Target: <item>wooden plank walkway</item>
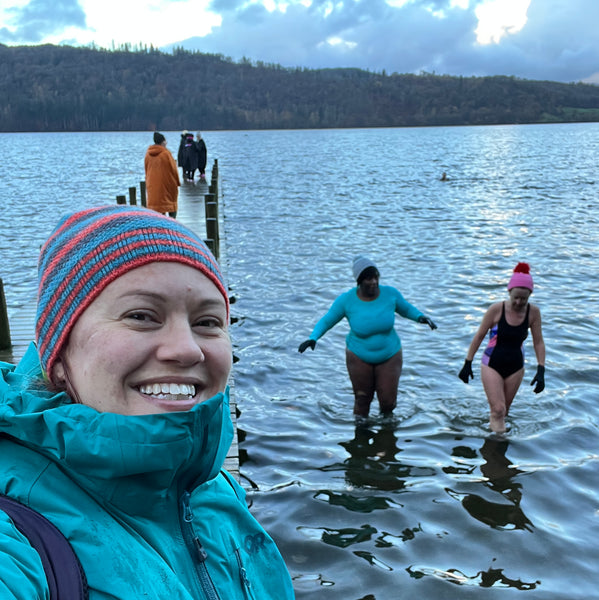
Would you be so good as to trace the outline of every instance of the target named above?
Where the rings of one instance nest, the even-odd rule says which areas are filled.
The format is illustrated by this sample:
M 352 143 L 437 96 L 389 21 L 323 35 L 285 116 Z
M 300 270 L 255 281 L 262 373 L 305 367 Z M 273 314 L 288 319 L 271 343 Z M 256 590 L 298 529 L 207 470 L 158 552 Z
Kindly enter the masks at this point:
M 35 337 L 35 325 L 36 299 L 32 298 L 31 302 L 15 313 L 10 319 L 10 328 L 12 348 L 7 350 L 0 350 L 0 361 L 17 364 L 24 354 L 30 343 Z M 187 183 L 181 185 L 179 197 L 179 210 L 177 219 L 205 239 L 205 220 L 204 195 L 208 193 L 208 185 L 192 184 Z M 223 466 L 240 482 L 238 437 L 237 430 L 237 409 L 235 400 L 233 372 L 229 379 L 230 394 L 230 404 L 231 416 L 234 427 L 234 438 Z M 219 201 L 220 255 L 219 261 L 222 270 L 226 275 L 226 245 L 224 239 L 224 229 L 222 205 Z

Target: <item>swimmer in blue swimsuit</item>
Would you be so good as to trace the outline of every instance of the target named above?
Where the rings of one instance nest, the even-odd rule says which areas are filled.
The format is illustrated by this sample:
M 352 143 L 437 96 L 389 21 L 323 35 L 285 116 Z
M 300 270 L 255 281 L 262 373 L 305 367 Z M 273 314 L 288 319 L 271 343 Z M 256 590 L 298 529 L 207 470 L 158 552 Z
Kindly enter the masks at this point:
M 346 338 L 346 364 L 354 392 L 354 414 L 361 417 L 368 416 L 371 403 L 376 393 L 382 415 L 390 414 L 396 405 L 398 384 L 402 368 L 402 354 L 401 341 L 394 328 L 395 314 L 420 323 L 428 324 L 431 329 L 436 329 L 436 325 L 418 309 L 406 301 L 398 290 L 389 286 L 379 286 L 379 273 L 375 263 L 364 257 L 356 257 L 353 264 L 353 273 L 358 285 L 337 298 L 329 310 L 316 324 L 309 338 L 299 346 L 299 352 L 303 353 L 309 347 L 314 350 L 317 340 L 345 317 L 349 322 L 350 330 Z
M 488 309 L 477 332 L 470 345 L 464 365 L 458 375 L 466 384 L 473 376 L 471 365 L 478 348 L 486 336 L 490 332 L 489 342 L 483 354 L 481 365 L 481 378 L 490 408 L 490 426 L 493 431 L 499 433 L 506 431 L 505 419 L 524 376 L 524 355 L 523 344 L 530 328 L 538 365 L 536 374 L 530 385 L 536 384 L 533 392 L 538 393 L 544 389 L 545 347 L 542 332 L 540 309 L 528 301 L 533 289 L 533 283 L 528 263 L 518 263 L 508 285 L 509 301 L 495 303 Z

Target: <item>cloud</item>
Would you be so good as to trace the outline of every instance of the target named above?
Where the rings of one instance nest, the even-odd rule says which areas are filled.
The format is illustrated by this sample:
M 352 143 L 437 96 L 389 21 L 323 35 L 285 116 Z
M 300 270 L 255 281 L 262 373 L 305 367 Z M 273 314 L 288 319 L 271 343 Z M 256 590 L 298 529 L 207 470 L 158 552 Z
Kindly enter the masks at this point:
M 384 0 L 347 0 L 333 3 L 323 0 L 315 0 L 308 7 L 298 3 L 290 4 L 285 11 L 256 10 L 256 6 L 232 0 L 214 0 L 213 7 L 226 3 L 228 10 L 222 13 L 222 25 L 205 37 L 186 39 L 181 46 L 238 58 L 245 56 L 290 67 L 301 66 L 314 68 L 335 67 L 355 67 L 392 72 L 416 72 L 443 67 L 443 54 L 470 47 L 475 41 L 474 29 L 477 23 L 474 12 L 451 8 L 450 0 L 438 0 L 434 2 L 411 2 L 399 8 L 391 6 Z
M 434 72 L 438 74 L 473 76 L 500 75 L 560 81 L 597 81 L 599 77 L 599 39 L 595 32 L 599 17 L 599 0 L 530 0 L 526 14 L 522 15 L 524 0 L 124 0 L 3 0 L 2 4 L 12 3 L 12 8 L 0 8 L 0 43 L 60 43 L 67 41 L 111 47 L 111 43 L 143 43 L 167 49 L 177 46 L 230 57 L 235 60 L 243 58 L 291 67 L 323 68 L 332 67 L 353 67 L 388 73 L 407 73 Z M 490 43 L 482 44 L 476 37 L 483 29 Z M 497 18 L 487 18 L 482 28 L 483 15 L 493 13 Z M 519 21 L 509 11 L 520 8 Z
M 32 0 L 27 4 L 21 7 L 14 7 L 5 9 L 9 27 L 1 27 L 0 32 L 0 42 L 23 43 L 40 43 L 49 35 L 63 31 L 69 27 L 86 28 L 86 15 L 77 0 Z
M 594 30 L 599 19 L 599 2 L 595 0 L 531 0 L 525 25 L 518 31 L 505 30 L 499 42 L 483 45 L 477 42 L 476 31 L 478 26 L 477 7 L 487 0 L 474 0 L 459 3 L 454 0 L 406 0 L 394 3 L 390 0 L 314 0 L 310 3 L 290 0 L 286 6 L 267 11 L 261 4 L 245 0 L 211 0 L 210 9 L 221 14 L 222 22 L 206 36 L 190 38 L 178 42 L 182 47 L 228 56 L 236 60 L 244 57 L 290 67 L 355 67 L 379 71 L 405 73 L 434 72 L 441 74 L 473 76 L 508 75 L 531 79 L 550 79 L 560 81 L 578 81 L 589 77 L 597 71 L 599 42 Z

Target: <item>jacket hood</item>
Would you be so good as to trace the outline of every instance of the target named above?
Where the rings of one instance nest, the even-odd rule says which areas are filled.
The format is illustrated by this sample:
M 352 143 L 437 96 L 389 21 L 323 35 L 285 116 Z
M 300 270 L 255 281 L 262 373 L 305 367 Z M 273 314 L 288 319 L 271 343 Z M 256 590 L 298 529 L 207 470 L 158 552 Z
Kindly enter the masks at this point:
M 18 367 L 0 362 L 0 433 L 15 439 L 18 443 L 44 456 L 84 488 L 122 509 L 132 507 L 139 511 L 139 497 L 179 497 L 183 490 L 190 489 L 215 477 L 221 469 L 233 438 L 233 428 L 229 408 L 228 389 L 188 411 L 134 416 L 100 412 L 87 406 L 73 403 L 66 394 L 47 392 L 41 379 L 41 369 L 36 348 L 32 343 Z
M 147 152 L 150 156 L 155 157 L 166 152 L 170 152 L 167 148 L 161 145 L 153 144 L 155 145 L 151 145 L 148 149 Z

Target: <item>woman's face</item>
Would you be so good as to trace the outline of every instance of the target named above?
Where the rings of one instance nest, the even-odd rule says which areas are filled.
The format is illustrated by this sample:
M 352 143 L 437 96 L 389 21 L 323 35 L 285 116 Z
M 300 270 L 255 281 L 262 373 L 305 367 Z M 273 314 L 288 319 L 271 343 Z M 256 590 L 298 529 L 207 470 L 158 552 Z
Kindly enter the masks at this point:
M 529 289 L 520 287 L 513 287 L 509 292 L 510 301 L 512 308 L 516 311 L 522 311 L 526 306 L 528 302 L 531 292 Z
M 378 275 L 372 275 L 367 276 L 362 280 L 359 287 L 362 295 L 368 298 L 375 298 L 378 296 L 379 288 L 379 279 Z
M 225 389 L 231 367 L 232 351 L 228 330 L 225 300 L 214 284 L 198 270 L 182 264 L 161 262 L 140 267 L 128 272 L 109 284 L 84 312 L 73 327 L 65 349 L 53 370 L 53 381 L 65 383 L 73 399 L 103 412 L 136 415 L 188 410 Z

